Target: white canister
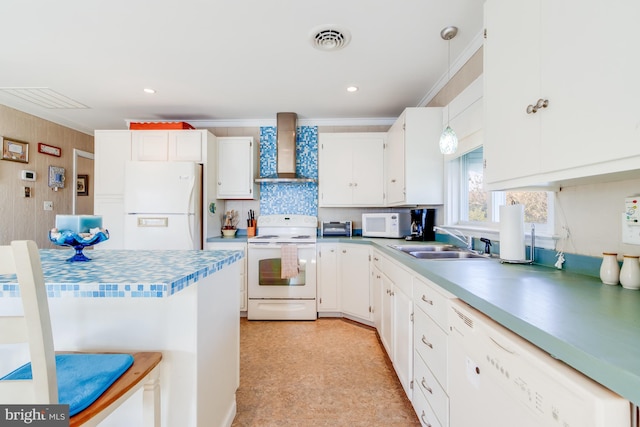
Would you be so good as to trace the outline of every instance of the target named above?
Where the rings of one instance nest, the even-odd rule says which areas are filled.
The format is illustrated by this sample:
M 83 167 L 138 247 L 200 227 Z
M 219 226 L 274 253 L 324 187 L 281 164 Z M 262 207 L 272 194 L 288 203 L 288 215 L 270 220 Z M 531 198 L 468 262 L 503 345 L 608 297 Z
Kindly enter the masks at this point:
M 640 289 L 640 269 L 639 256 L 635 255 L 623 255 L 623 263 L 620 272 L 620 282 L 623 287 L 629 289 L 635 290 Z
M 618 263 L 617 257 L 617 253 L 603 252 L 603 257 L 600 269 L 600 276 L 601 280 L 604 284 L 611 285 L 617 285 L 619 281 L 620 275 L 620 267 Z

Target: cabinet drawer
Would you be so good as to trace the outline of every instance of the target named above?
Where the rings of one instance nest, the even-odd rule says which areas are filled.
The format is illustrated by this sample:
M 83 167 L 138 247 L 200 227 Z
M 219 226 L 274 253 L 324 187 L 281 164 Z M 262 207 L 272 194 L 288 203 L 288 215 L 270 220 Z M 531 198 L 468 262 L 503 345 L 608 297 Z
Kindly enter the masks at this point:
M 399 288 L 409 297 L 413 296 L 412 283 L 412 275 L 408 271 L 401 267 L 393 261 L 385 257 L 381 257 L 380 262 L 380 270 Z
M 444 389 L 447 390 L 447 356 L 448 352 L 447 341 L 447 336 L 443 330 L 427 315 L 422 310 L 416 309 L 414 315 L 414 343 L 415 349 Z
M 449 416 L 448 412 L 449 404 L 449 399 L 447 394 L 440 384 L 436 379 L 424 362 L 417 351 L 414 356 L 414 379 L 417 386 L 424 395 L 434 412 L 438 420 L 445 426 L 449 426 Z M 414 389 L 414 394 L 417 393 Z
M 413 292 L 415 304 L 431 317 L 441 328 L 446 329 L 448 324 L 447 319 L 448 299 L 440 293 L 434 289 L 434 285 L 422 278 L 414 276 L 413 279 Z
M 419 391 L 413 393 L 413 399 L 412 401 L 414 409 L 423 427 L 443 427 L 438 420 L 434 412 L 427 401 L 423 393 Z

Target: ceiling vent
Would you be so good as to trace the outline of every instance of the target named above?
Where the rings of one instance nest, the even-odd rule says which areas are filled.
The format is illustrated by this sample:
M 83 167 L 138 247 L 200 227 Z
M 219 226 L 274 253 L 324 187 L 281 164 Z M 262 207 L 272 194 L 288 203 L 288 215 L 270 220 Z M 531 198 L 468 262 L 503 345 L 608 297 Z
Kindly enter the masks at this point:
M 314 47 L 323 51 L 335 51 L 344 48 L 350 41 L 351 37 L 349 32 L 334 26 L 322 26 L 313 30 L 311 34 L 311 41 Z
M 51 89 L 44 87 L 2 87 L 0 91 L 5 93 L 10 94 L 23 100 L 48 109 L 86 109 L 90 107 L 83 104 L 57 92 Z

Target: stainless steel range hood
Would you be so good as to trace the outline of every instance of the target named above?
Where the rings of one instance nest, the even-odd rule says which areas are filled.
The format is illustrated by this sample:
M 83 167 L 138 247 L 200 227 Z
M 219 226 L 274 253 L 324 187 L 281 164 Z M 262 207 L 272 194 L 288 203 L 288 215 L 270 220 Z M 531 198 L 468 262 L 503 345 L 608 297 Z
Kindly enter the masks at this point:
M 277 163 L 276 175 L 257 178 L 254 182 L 263 183 L 292 183 L 317 182 L 314 178 L 303 177 L 296 175 L 296 143 L 297 113 L 277 113 L 276 159 Z

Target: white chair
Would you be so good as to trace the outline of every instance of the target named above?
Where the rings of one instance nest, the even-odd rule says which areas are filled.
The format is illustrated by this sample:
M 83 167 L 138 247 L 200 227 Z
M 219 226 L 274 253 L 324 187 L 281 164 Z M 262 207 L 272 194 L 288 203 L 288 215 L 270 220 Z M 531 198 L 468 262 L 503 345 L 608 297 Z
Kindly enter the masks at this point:
M 60 363 L 56 373 L 56 355 L 54 348 L 47 296 L 39 253 L 34 241 L 13 241 L 10 246 L 0 246 L 0 274 L 16 274 L 22 300 L 24 312 L 22 316 L 0 316 L 0 344 L 27 343 L 30 353 L 32 380 L 0 380 L 0 403 L 5 404 L 58 404 L 58 384 L 68 384 L 67 378 L 63 378 L 69 370 L 63 370 Z M 70 426 L 94 426 L 102 421 L 133 393 L 143 387 L 143 415 L 145 427 L 160 427 L 159 363 L 163 355 L 159 352 L 140 352 L 132 354 L 134 363 L 123 373 L 118 372 L 112 376 L 120 375 L 96 400 L 83 410 L 70 418 Z M 73 356 L 58 353 L 58 357 L 64 357 L 67 363 L 75 363 L 76 356 L 86 357 L 87 353 L 67 353 Z M 113 358 L 113 353 L 91 353 L 103 356 Z M 99 362 L 91 365 L 107 366 Z M 94 373 L 85 371 L 90 378 Z M 65 390 L 75 390 L 72 385 Z

